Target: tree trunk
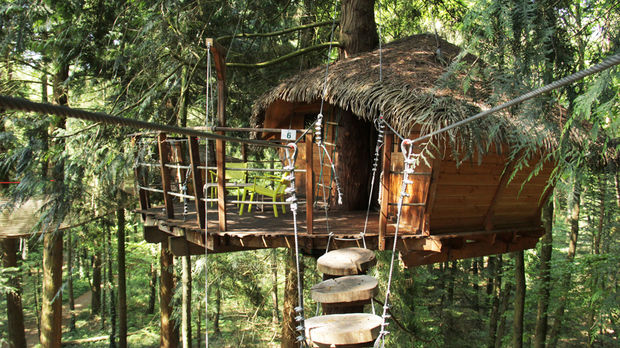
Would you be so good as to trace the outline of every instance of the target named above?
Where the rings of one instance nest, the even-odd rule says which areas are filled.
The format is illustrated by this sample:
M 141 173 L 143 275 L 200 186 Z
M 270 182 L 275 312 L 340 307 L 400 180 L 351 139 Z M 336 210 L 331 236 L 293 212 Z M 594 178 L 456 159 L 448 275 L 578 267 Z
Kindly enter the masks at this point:
M 157 282 L 157 272 L 154 263 L 151 263 L 151 274 L 149 286 L 150 290 L 149 300 L 149 304 L 147 310 L 147 314 L 153 314 L 155 309 L 156 294 Z
M 473 292 L 473 309 L 477 312 L 481 311 L 480 310 L 480 302 L 479 298 L 480 298 L 479 294 L 480 290 L 479 281 L 479 265 L 481 262 L 482 258 L 475 258 L 472 263 L 472 268 L 473 280 L 472 284 Z
M 191 348 L 191 342 L 192 338 L 191 331 L 191 317 L 192 289 L 191 266 L 191 257 L 189 251 L 189 243 L 186 239 L 185 243 L 186 255 L 182 257 L 182 329 L 182 340 L 183 348 Z
M 492 285 L 491 292 L 491 311 L 489 317 L 489 335 L 487 345 L 489 348 L 493 348 L 495 345 L 497 330 L 497 325 L 499 310 L 499 295 L 502 279 L 502 254 L 497 256 L 493 256 L 489 258 L 489 272 L 490 270 L 489 280 Z M 494 278 L 491 280 L 492 275 Z
M 525 273 L 524 256 L 524 251 L 521 251 L 513 253 L 515 260 L 515 295 L 513 329 L 513 348 L 523 348 L 523 326 L 525 305 L 526 287 Z
M 344 56 L 348 57 L 355 54 L 369 51 L 377 47 L 379 40 L 374 15 L 374 0 L 344 0 L 341 2 L 340 37 L 340 41 Z
M 110 302 L 109 311 L 110 323 L 111 327 L 109 341 L 109 347 L 114 348 L 116 347 L 116 304 L 114 290 L 113 264 L 112 255 L 112 245 L 111 241 L 112 237 L 111 231 L 109 225 L 106 224 L 106 229 L 105 233 L 108 235 L 107 242 L 107 264 L 108 276 L 109 296 Z
M 107 277 L 107 251 L 105 250 L 107 245 L 107 234 L 104 229 L 103 237 L 102 250 L 101 256 L 102 262 L 102 279 L 101 302 L 101 310 L 100 314 L 101 322 L 101 330 L 104 332 L 107 318 L 107 296 L 108 290 L 107 286 L 108 282 Z M 104 228 L 102 224 L 102 231 Z
M 572 263 L 574 259 L 576 252 L 579 230 L 580 200 L 582 189 L 580 179 L 576 174 L 572 195 L 572 200 L 570 204 L 570 237 L 569 247 L 566 259 L 567 263 Z M 555 348 L 557 344 L 560 332 L 567 299 L 567 294 L 570 290 L 571 280 L 571 272 L 566 271 L 561 276 L 560 282 L 561 289 L 560 287 L 561 294 L 558 300 L 558 306 L 555 311 L 554 314 L 555 319 L 551 328 L 550 335 L 550 341 L 549 346 Z
M 554 205 L 551 197 L 544 207 L 542 211 L 545 233 L 541 241 L 540 264 L 540 285 L 539 289 L 534 345 L 535 348 L 545 348 L 548 325 L 548 312 L 550 294 L 551 272 L 550 273 L 552 250 L 553 235 L 552 237 L 553 227 Z
M 101 248 L 98 242 L 98 235 L 93 240 L 93 245 L 92 266 L 93 270 L 92 275 L 92 282 L 91 289 L 92 293 L 91 302 L 91 315 L 101 314 L 101 296 L 102 288 L 101 290 L 102 274 L 102 265 Z
M 220 336 L 221 334 L 220 326 L 219 324 L 221 312 L 221 289 L 220 287 L 216 287 L 215 302 L 215 308 L 216 306 L 215 314 L 213 322 L 214 336 Z
M 62 297 L 59 291 L 62 284 L 62 273 L 63 253 L 62 249 L 63 245 L 62 231 L 45 232 L 43 243 L 43 284 L 40 344 L 45 348 L 55 348 L 61 346 L 62 328 Z
M 281 348 L 297 348 L 296 338 L 299 334 L 295 331 L 298 324 L 295 320 L 296 314 L 295 309 L 298 305 L 298 288 L 296 266 L 296 255 L 295 250 L 289 248 L 287 251 L 286 274 L 283 308 Z M 303 262 L 301 258 L 299 258 L 301 275 L 303 275 Z
M 127 348 L 127 310 L 126 287 L 126 273 L 125 250 L 125 212 L 123 208 L 117 210 L 117 245 L 118 289 L 118 319 L 119 323 L 118 344 L 119 348 Z
M 278 265 L 277 258 L 277 249 L 272 249 L 272 295 L 273 306 L 272 315 L 272 324 L 279 324 L 279 318 L 278 297 L 278 286 L 277 269 Z
M 75 305 L 73 283 L 73 243 L 72 232 L 69 232 L 67 242 L 67 268 L 68 282 L 69 304 L 69 308 L 71 312 L 70 325 L 69 329 L 71 332 L 75 331 L 75 320 L 76 322 L 75 313 Z
M 6 300 L 6 305 L 8 333 L 8 348 L 15 348 L 26 347 L 24 320 L 22 304 L 22 295 L 21 276 L 19 275 L 21 271 L 17 269 L 15 274 L 10 277 L 7 284 L 15 289 L 7 293 Z M 1 241 L 2 245 L 2 252 L 3 266 L 6 268 L 18 268 L 17 247 L 18 239 L 5 239 Z
M 503 339 L 506 327 L 506 311 L 507 311 L 512 289 L 512 283 L 509 281 L 505 281 L 504 288 L 500 292 L 499 298 L 501 298 L 498 310 L 498 323 L 494 323 L 497 325 L 497 330 L 495 334 L 495 338 L 494 347 L 498 348 L 502 347 L 502 339 Z
M 161 244 L 160 259 L 160 318 L 161 322 L 160 341 L 160 347 L 169 348 L 176 348 L 178 345 L 178 330 L 175 330 L 175 321 L 172 317 L 172 313 L 173 309 L 171 304 L 174 290 L 175 287 L 174 282 L 173 266 L 174 258 L 172 254 L 168 249 L 168 242 L 164 240 Z
M 196 331 L 197 343 L 196 347 L 200 348 L 202 345 L 202 335 L 201 331 L 202 327 L 202 307 L 200 306 L 198 307 L 197 316 L 197 326 Z

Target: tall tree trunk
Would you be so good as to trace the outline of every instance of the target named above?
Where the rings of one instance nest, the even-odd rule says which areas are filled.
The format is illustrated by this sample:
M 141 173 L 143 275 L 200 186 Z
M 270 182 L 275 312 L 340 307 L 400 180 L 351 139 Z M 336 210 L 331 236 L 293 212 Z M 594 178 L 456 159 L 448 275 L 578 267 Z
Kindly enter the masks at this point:
M 480 310 L 480 304 L 479 300 L 480 298 L 479 291 L 480 293 L 479 278 L 479 265 L 481 262 L 481 258 L 475 258 L 472 263 L 472 268 L 473 280 L 472 284 L 473 292 L 473 309 L 477 312 L 481 311 Z
M 75 320 L 76 322 L 75 313 L 75 304 L 73 284 L 73 244 L 72 231 L 70 231 L 68 235 L 67 244 L 67 270 L 68 280 L 69 308 L 71 312 L 70 325 L 70 330 L 72 333 L 75 329 Z
M 93 268 L 91 290 L 92 294 L 91 299 L 91 315 L 101 314 L 101 297 L 102 289 L 101 285 L 102 281 L 102 265 L 101 248 L 98 241 L 98 235 L 93 240 L 92 268 Z
M 116 304 L 114 290 L 113 262 L 112 255 L 112 245 L 111 241 L 112 237 L 110 226 L 106 223 L 106 232 L 104 232 L 108 235 L 107 244 L 107 262 L 108 278 L 109 296 L 110 302 L 109 311 L 110 323 L 111 327 L 109 340 L 109 344 L 110 348 L 116 348 Z
M 593 255 L 600 255 L 601 251 L 601 241 L 604 229 L 605 213 L 606 188 L 607 182 L 605 175 L 601 174 L 598 179 L 599 193 L 599 213 L 597 229 L 593 236 Z M 587 319 L 588 341 L 588 347 L 592 347 L 595 342 L 595 332 L 596 314 L 600 304 L 599 302 L 591 298 L 589 302 L 588 316 Z M 591 287 L 591 293 L 593 294 L 597 292 L 599 288 L 599 284 L 601 276 L 598 270 L 595 269 L 590 276 L 592 284 Z
M 101 331 L 105 330 L 107 317 L 107 296 L 108 290 L 107 283 L 108 285 L 107 272 L 107 251 L 105 250 L 107 245 L 107 234 L 105 230 L 104 231 L 103 236 L 102 251 L 101 255 L 102 259 L 102 278 L 101 301 L 101 310 L 100 314 L 101 322 Z M 104 228 L 102 224 L 102 231 Z
M 191 257 L 189 251 L 189 243 L 186 239 L 185 246 L 186 255 L 182 257 L 182 340 L 183 348 L 191 348 L 191 341 L 192 339 L 191 330 L 192 292 L 191 263 Z
M 125 237 L 125 212 L 123 208 L 117 209 L 117 263 L 118 271 L 117 269 L 118 279 L 118 319 L 119 323 L 118 344 L 119 348 L 127 348 L 127 310 L 126 287 Z
M 296 254 L 294 249 L 289 248 L 287 251 L 286 274 L 283 309 L 281 348 L 297 348 L 296 338 L 299 334 L 295 331 L 298 324 L 295 320 L 296 314 L 295 309 L 298 305 L 298 290 L 296 264 Z M 303 276 L 303 260 L 300 256 L 300 271 Z
M 151 264 L 151 271 L 150 269 L 151 274 L 149 286 L 150 290 L 149 298 L 149 302 L 147 310 L 147 314 L 153 314 L 155 309 L 156 294 L 157 282 L 157 273 L 155 265 L 152 261 Z
M 341 0 L 340 42 L 343 47 L 343 51 L 345 58 L 355 54 L 369 51 L 377 47 L 379 40 L 374 15 L 374 0 Z
M 168 249 L 168 242 L 164 240 L 161 244 L 160 259 L 160 318 L 161 322 L 160 341 L 160 347 L 169 348 L 176 348 L 178 345 L 178 330 L 175 330 L 175 321 L 172 317 L 172 299 L 175 286 L 174 281 L 173 266 L 174 258 L 172 254 Z
M 551 197 L 543 208 L 542 215 L 542 219 L 544 224 L 545 234 L 541 241 L 540 264 L 540 282 L 538 298 L 536 324 L 534 340 L 534 348 L 545 348 L 548 325 L 548 312 L 550 293 L 551 271 L 550 273 L 552 251 L 553 233 L 553 223 L 554 209 L 553 200 Z
M 490 270 L 489 280 L 493 275 L 491 295 L 492 296 L 491 303 L 491 309 L 489 317 L 489 335 L 487 345 L 489 348 L 493 348 L 495 345 L 497 330 L 497 325 L 499 310 L 499 305 L 500 301 L 499 296 L 502 280 L 502 255 L 489 257 L 489 267 L 493 262 L 493 268 L 488 269 Z M 495 261 L 491 262 L 492 258 Z
M 60 293 L 60 289 L 62 284 L 62 269 L 63 253 L 62 248 L 63 244 L 62 235 L 62 231 L 45 232 L 43 243 L 43 286 L 41 318 L 41 327 L 40 342 L 43 348 L 55 348 L 61 346 L 62 304 L 62 297 Z
M 579 230 L 579 222 L 581 195 L 581 191 L 582 191 L 580 179 L 576 174 L 575 178 L 570 206 L 570 239 L 568 252 L 566 258 L 567 263 L 572 263 L 574 259 L 576 252 Z M 555 348 L 557 344 L 562 325 L 563 317 L 566 305 L 567 298 L 567 294 L 570 290 L 571 280 L 571 272 L 566 271 L 561 276 L 560 282 L 560 287 L 561 294 L 558 300 L 558 306 L 553 314 L 555 319 L 551 328 L 549 346 Z
M 512 254 L 515 259 L 515 295 L 513 329 L 513 341 L 512 348 L 522 348 L 523 344 L 523 326 L 525 305 L 526 287 L 525 272 L 524 255 L 524 251 L 519 251 Z
M 199 306 L 197 312 L 197 326 L 196 330 L 197 344 L 196 346 L 199 348 L 202 346 L 202 332 L 201 334 L 202 326 L 202 306 Z
M 213 323 L 214 336 L 220 336 L 221 334 L 220 326 L 219 321 L 220 323 L 221 307 L 221 289 L 220 287 L 216 287 L 215 300 L 215 306 L 216 308 Z
M 512 287 L 512 283 L 509 281 L 505 281 L 503 289 L 501 289 L 499 297 L 498 317 L 497 330 L 495 335 L 495 339 L 494 348 L 502 348 L 502 339 L 503 339 L 506 327 L 506 313 L 511 295 Z
M 278 295 L 278 284 L 277 269 L 278 265 L 277 258 L 277 249 L 272 249 L 272 289 L 272 300 L 273 304 L 272 315 L 272 323 L 278 324 L 279 320 Z
M 8 281 L 8 285 L 14 288 L 12 291 L 7 292 L 6 299 L 6 305 L 8 333 L 8 348 L 17 348 L 26 347 L 24 320 L 22 304 L 22 295 L 21 276 L 19 275 L 21 271 L 17 269 L 15 274 L 11 275 Z M 6 268 L 18 268 L 17 248 L 18 240 L 12 238 L 2 240 L 2 254 L 3 266 Z

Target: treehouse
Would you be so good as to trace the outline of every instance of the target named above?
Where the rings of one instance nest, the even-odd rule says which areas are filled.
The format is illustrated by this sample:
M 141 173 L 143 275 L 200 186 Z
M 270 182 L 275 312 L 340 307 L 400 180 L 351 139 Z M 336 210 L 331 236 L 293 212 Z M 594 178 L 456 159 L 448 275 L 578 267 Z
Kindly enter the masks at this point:
M 415 146 L 421 160 L 415 168 L 398 220 L 397 201 L 401 188 L 404 159 L 397 133 L 411 139 L 472 115 L 488 106 L 480 103 L 487 96 L 481 83 L 473 80 L 467 92 L 450 86 L 451 79 L 464 79 L 462 75 L 446 75 L 447 64 L 460 54 L 457 47 L 432 35 L 417 35 L 383 46 L 381 79 L 379 50 L 340 60 L 329 67 L 324 97 L 325 67 L 310 69 L 286 80 L 256 101 L 252 118 L 255 128 L 236 131 L 254 131 L 258 138 L 277 144 L 281 134 L 295 139 L 314 122 L 320 112 L 325 116 L 320 128 L 299 137 L 295 174 L 300 201 L 298 226 L 300 248 L 308 253 L 319 254 L 328 246 L 332 249 L 366 246 L 371 249 L 382 250 L 392 243 L 397 220 L 399 224 L 397 247 L 406 267 L 533 248 L 543 233 L 540 212 L 552 188 L 547 184 L 553 165 L 541 160 L 548 148 L 514 150 L 523 144 L 511 142 L 516 133 L 526 138 L 530 133 L 545 136 L 546 129 L 506 113 L 498 113 Z M 252 203 L 239 197 L 252 184 L 252 174 L 268 172 L 278 175 L 286 169 L 277 165 L 267 168 L 263 165 L 229 157 L 231 144 L 224 139 L 216 140 L 215 155 L 206 160 L 205 144 L 194 137 L 177 138 L 161 133 L 137 135 L 138 152 L 149 153 L 152 162 L 145 163 L 143 155 L 135 169 L 146 241 L 167 243 L 174 255 L 203 253 L 206 245 L 210 253 L 293 246 L 294 225 L 290 210 L 276 218 L 272 211 L 288 202 L 269 195 L 263 212 L 245 212 L 243 206 Z M 378 161 L 376 185 L 371 184 L 374 146 L 378 135 L 375 123 L 380 114 L 388 125 Z M 232 129 L 226 127 L 224 109 L 218 107 L 218 126 L 213 129 L 221 134 Z M 369 213 L 368 225 L 365 230 L 366 205 L 371 194 L 381 200 Z M 224 82 L 223 56 L 215 54 L 219 82 Z M 245 171 L 245 178 L 235 181 L 230 172 Z M 324 149 L 313 143 L 320 131 Z M 344 201 L 338 205 L 337 180 Z M 218 103 L 225 104 L 224 93 L 218 93 Z M 475 58 L 465 55 L 462 60 L 472 64 Z M 283 162 L 285 153 L 282 145 L 277 145 Z M 331 171 L 330 157 L 335 164 Z

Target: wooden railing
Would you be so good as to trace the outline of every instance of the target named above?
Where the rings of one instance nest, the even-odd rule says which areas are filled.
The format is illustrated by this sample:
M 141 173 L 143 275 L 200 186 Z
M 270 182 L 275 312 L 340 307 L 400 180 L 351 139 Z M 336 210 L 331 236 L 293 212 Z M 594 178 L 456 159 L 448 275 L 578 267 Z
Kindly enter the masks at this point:
M 216 140 L 216 150 L 215 163 L 205 163 L 207 148 L 195 137 L 173 138 L 164 133 L 158 133 L 155 137 L 140 135 L 135 135 L 134 142 L 140 146 L 149 146 L 152 153 L 156 153 L 157 161 L 148 162 L 138 156 L 134 170 L 141 211 L 146 211 L 152 207 L 156 195 L 162 195 L 164 213 L 168 219 L 175 219 L 175 197 L 186 205 L 193 200 L 196 214 L 196 223 L 203 230 L 206 223 L 205 211 L 207 203 L 217 203 L 217 210 L 219 231 L 227 231 L 226 203 L 250 203 L 249 201 L 231 200 L 226 196 L 226 170 L 243 170 L 249 173 L 256 172 L 284 172 L 283 168 L 268 168 L 255 166 L 246 168 L 232 168 L 227 166 L 226 149 L 226 144 L 222 139 L 219 147 Z M 306 221 L 307 233 L 312 233 L 313 227 L 313 215 L 312 211 L 314 186 L 313 181 L 312 154 L 312 135 L 308 134 L 305 139 L 304 146 L 306 153 L 306 160 L 304 164 L 297 162 L 296 168 L 303 166 L 305 169 L 295 169 L 295 173 L 303 173 L 305 177 L 305 187 L 297 187 L 297 193 L 305 192 Z M 210 198 L 205 194 L 207 186 L 217 184 L 217 198 Z M 215 171 L 217 178 L 215 183 L 209 181 L 209 171 Z M 154 185 L 152 181 L 157 178 L 161 179 L 160 185 Z M 151 169 L 155 167 L 160 168 L 155 176 Z M 248 162 L 244 152 L 243 158 L 238 161 Z M 137 149 L 136 153 L 145 153 L 144 149 Z M 282 202 L 278 204 L 290 204 L 290 202 Z M 206 155 L 201 157 L 201 151 Z

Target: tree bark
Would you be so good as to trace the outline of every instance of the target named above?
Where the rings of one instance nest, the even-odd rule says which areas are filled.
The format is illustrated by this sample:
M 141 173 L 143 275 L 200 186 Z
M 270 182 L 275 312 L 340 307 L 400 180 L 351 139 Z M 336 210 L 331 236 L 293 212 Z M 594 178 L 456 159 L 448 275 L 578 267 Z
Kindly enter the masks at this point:
M 277 269 L 278 265 L 277 260 L 277 249 L 272 249 L 272 295 L 273 306 L 272 315 L 272 323 L 278 324 L 279 320 L 278 295 L 278 286 Z
M 26 347 L 24 320 L 22 302 L 22 288 L 21 283 L 20 270 L 16 270 L 16 273 L 9 278 L 8 284 L 15 289 L 7 293 L 6 297 L 8 336 L 8 348 L 17 348 Z M 6 268 L 18 268 L 18 264 L 17 249 L 18 239 L 5 239 L 1 241 L 2 245 L 2 252 L 3 266 Z
M 501 298 L 498 310 L 498 316 L 497 330 L 495 336 L 495 340 L 494 347 L 498 348 L 502 347 L 502 339 L 503 339 L 506 327 L 506 311 L 507 311 L 512 289 L 512 283 L 509 281 L 505 281 L 504 287 L 500 292 L 499 298 Z
M 221 312 L 221 288 L 216 286 L 216 290 L 215 297 L 216 295 L 215 304 L 216 309 L 214 318 L 213 323 L 214 336 L 220 336 L 221 334 L 220 326 L 219 324 Z
M 479 291 L 480 293 L 479 278 L 479 264 L 481 264 L 481 262 L 482 258 L 475 258 L 472 263 L 472 269 L 473 279 L 472 286 L 474 295 L 473 302 L 473 309 L 477 312 L 481 311 L 480 310 L 480 298 Z
M 499 310 L 499 306 L 500 302 L 499 297 L 502 279 L 502 255 L 489 257 L 489 281 L 491 285 L 491 311 L 489 317 L 489 336 L 488 338 L 487 347 L 491 348 L 495 347 L 495 343 L 497 331 L 497 325 Z
M 182 340 L 183 348 L 191 348 L 191 342 L 192 338 L 191 329 L 191 315 L 192 289 L 191 266 L 191 257 L 189 251 L 189 243 L 186 239 L 185 243 L 186 255 L 182 257 Z
M 46 348 L 55 348 L 61 346 L 62 328 L 62 297 L 59 291 L 62 284 L 62 273 L 63 253 L 62 249 L 63 245 L 62 231 L 45 232 L 43 243 L 43 288 L 41 318 L 41 327 L 40 342 L 42 346 Z
M 113 263 L 112 256 L 112 245 L 111 241 L 112 237 L 110 226 L 106 224 L 106 229 L 105 233 L 108 235 L 107 244 L 107 261 L 108 279 L 109 297 L 110 301 L 109 312 L 111 331 L 110 329 L 109 346 L 111 348 L 116 348 L 116 317 L 117 313 L 114 289 Z
M 75 331 L 75 322 L 76 320 L 74 310 L 75 312 L 75 305 L 73 283 L 73 242 L 72 233 L 70 232 L 68 236 L 67 243 L 67 270 L 68 280 L 69 308 L 71 312 L 70 325 L 69 329 L 71 332 Z
M 91 315 L 101 314 L 101 296 L 102 266 L 101 248 L 98 241 L 98 235 L 93 239 L 93 243 L 92 268 L 93 268 L 91 289 L 92 293 L 91 302 Z
M 157 282 L 157 272 L 154 263 L 151 263 L 151 276 L 149 285 L 150 291 L 149 300 L 149 304 L 147 310 L 147 314 L 153 314 L 155 309 L 156 294 Z
M 568 252 L 566 258 L 567 263 L 569 264 L 573 262 L 576 252 L 579 230 L 579 222 L 581 195 L 581 191 L 582 191 L 580 179 L 576 174 L 575 178 L 570 206 L 570 239 Z M 567 294 L 570 290 L 571 280 L 571 272 L 565 271 L 561 276 L 561 278 L 559 282 L 561 287 L 560 291 L 561 294 L 558 300 L 558 306 L 553 314 L 555 319 L 551 328 L 549 346 L 555 348 L 557 344 L 561 327 L 567 299 Z
M 298 346 L 296 342 L 297 333 L 296 328 L 297 324 L 295 320 L 296 315 L 295 308 L 298 304 L 298 291 L 295 250 L 289 248 L 287 251 L 286 274 L 283 310 L 281 348 L 295 348 Z M 303 262 L 300 257 L 300 271 L 303 276 Z
M 119 325 L 118 340 L 118 346 L 121 348 L 127 348 L 127 310 L 126 287 L 125 236 L 125 212 L 123 208 L 117 209 L 117 263 L 118 271 L 117 269 L 118 277 L 118 319 Z
M 160 318 L 161 322 L 160 343 L 160 347 L 169 348 L 176 348 L 178 345 L 178 330 L 175 330 L 175 321 L 172 317 L 172 313 L 173 309 L 171 304 L 174 290 L 174 273 L 173 266 L 174 258 L 172 254 L 168 249 L 168 242 L 164 240 L 161 244 L 160 259 Z
M 545 348 L 548 325 L 548 311 L 550 294 L 551 272 L 550 273 L 553 238 L 552 234 L 553 230 L 553 223 L 554 209 L 553 200 L 551 197 L 543 208 L 542 215 L 542 219 L 544 224 L 545 234 L 542 238 L 541 242 L 540 263 L 540 284 L 539 289 L 534 345 L 535 348 Z
M 343 56 L 348 57 L 355 54 L 372 50 L 378 45 L 379 40 L 374 15 L 374 0 L 343 0 L 341 3 L 340 42 L 343 46 Z
M 524 255 L 524 251 L 514 252 L 513 256 L 515 259 L 515 298 L 514 309 L 513 332 L 513 348 L 522 348 L 523 344 L 523 328 L 525 304 L 526 288 L 525 272 Z

